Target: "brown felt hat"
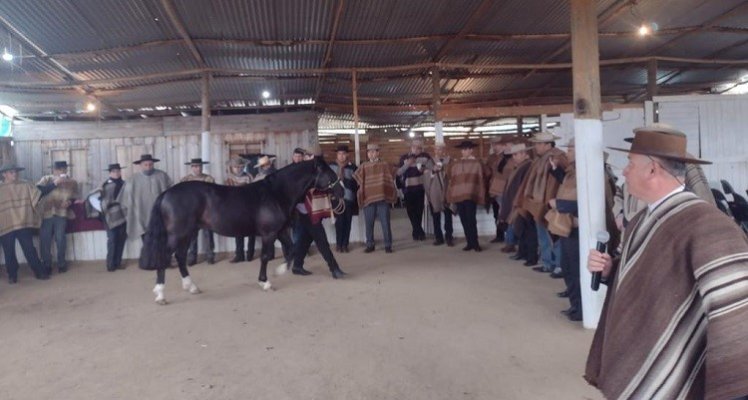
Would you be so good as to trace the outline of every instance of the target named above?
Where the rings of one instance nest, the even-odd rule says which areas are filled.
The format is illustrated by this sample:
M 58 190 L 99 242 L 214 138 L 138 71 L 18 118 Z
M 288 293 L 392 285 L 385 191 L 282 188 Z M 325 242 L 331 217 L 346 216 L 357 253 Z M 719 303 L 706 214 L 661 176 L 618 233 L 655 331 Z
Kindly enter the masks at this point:
M 691 157 L 687 153 L 687 138 L 684 133 L 671 126 L 664 124 L 655 124 L 634 129 L 635 135 L 630 149 L 626 149 L 614 147 L 608 149 L 631 153 L 652 156 L 693 164 L 710 164 L 712 162 Z

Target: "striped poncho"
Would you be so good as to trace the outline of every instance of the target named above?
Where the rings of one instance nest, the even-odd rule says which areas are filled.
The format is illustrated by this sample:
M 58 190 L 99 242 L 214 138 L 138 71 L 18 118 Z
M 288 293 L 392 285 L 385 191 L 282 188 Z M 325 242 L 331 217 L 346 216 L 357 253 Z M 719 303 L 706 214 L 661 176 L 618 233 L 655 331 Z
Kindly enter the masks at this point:
M 390 165 L 381 160 L 364 162 L 355 172 L 353 176 L 359 186 L 357 197 L 359 207 L 363 208 L 370 204 L 380 201 L 384 201 L 388 203 L 393 203 L 397 200 L 396 189 L 394 182 L 394 177 Z
M 451 204 L 469 200 L 481 205 L 486 205 L 486 197 L 485 176 L 487 175 L 486 168 L 479 160 L 471 156 L 468 158 L 462 158 L 449 164 L 447 175 L 448 185 L 446 197 L 447 202 Z
M 11 183 L 0 183 L 0 221 L 0 236 L 4 235 L 13 231 L 25 228 L 38 228 L 41 223 L 39 202 L 42 197 L 42 192 L 35 186 L 29 182 L 22 180 Z
M 586 379 L 610 399 L 734 399 L 748 394 L 748 269 L 748 239 L 737 226 L 717 209 L 687 192 L 680 192 L 668 198 L 651 212 L 644 208 L 631 222 L 625 233 L 622 256 L 613 273 L 600 321 L 587 362 Z

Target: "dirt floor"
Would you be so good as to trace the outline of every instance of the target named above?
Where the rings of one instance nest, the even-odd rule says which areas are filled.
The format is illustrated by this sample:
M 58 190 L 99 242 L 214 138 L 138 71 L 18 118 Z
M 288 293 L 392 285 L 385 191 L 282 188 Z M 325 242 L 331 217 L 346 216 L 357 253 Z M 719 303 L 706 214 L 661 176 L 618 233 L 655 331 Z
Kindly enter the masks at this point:
M 395 254 L 385 254 L 381 246 L 373 254 L 364 254 L 359 246 L 349 254 L 335 254 L 348 277 L 339 282 L 330 278 L 319 254 L 308 258 L 307 267 L 315 273 L 305 278 L 289 274 L 270 278 L 276 290 L 264 293 L 255 282 L 260 262 L 229 264 L 226 256 L 217 265 L 197 264 L 190 272 L 204 293 L 195 296 L 182 291 L 177 270 L 167 272 L 166 307 L 153 304 L 154 273 L 138 270 L 133 261 L 127 270 L 107 273 L 102 263 L 74 263 L 68 273 L 45 282 L 32 279 L 26 266 L 17 286 L 0 281 L 0 399 L 367 399 L 597 399 L 602 397 L 581 378 L 592 333 L 558 313 L 568 305 L 554 295 L 563 284 L 512 261 L 482 237 L 483 253 L 461 252 L 462 240 L 453 248 L 431 246 L 431 241 L 412 243 L 406 217 L 395 214 Z

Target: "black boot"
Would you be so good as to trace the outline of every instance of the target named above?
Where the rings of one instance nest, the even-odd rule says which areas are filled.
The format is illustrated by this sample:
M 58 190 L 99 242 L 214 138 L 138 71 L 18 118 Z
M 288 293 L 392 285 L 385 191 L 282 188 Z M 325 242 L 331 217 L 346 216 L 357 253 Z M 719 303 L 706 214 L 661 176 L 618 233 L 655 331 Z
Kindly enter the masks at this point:
M 292 273 L 296 275 L 305 276 L 306 276 L 313 274 L 309 271 L 303 268 L 303 266 L 294 266 L 292 269 Z
M 254 251 L 247 251 L 246 256 L 246 261 L 252 261 L 254 257 Z
M 235 255 L 235 257 L 231 260 L 228 262 L 233 263 L 237 263 L 245 261 L 244 253 L 243 252 Z
M 331 274 L 334 279 L 338 279 L 343 277 L 347 274 L 338 267 L 340 266 L 333 266 L 335 267 L 331 267 L 330 270 Z

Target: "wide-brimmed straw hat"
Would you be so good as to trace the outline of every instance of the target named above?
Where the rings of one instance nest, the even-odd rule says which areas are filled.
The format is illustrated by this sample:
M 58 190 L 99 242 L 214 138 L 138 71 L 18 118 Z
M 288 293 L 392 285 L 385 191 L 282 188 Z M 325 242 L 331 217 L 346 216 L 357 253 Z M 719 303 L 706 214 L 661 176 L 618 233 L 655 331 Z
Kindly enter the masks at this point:
M 656 157 L 693 164 L 711 164 L 711 162 L 693 157 L 687 154 L 687 137 L 684 133 L 669 125 L 659 123 L 634 129 L 635 136 L 633 137 L 631 148 L 627 149 L 614 147 L 609 147 L 609 149 L 619 151 Z
M 26 169 L 22 167 L 20 167 L 14 163 L 7 163 L 0 166 L 0 173 L 2 173 L 10 171 L 21 171 Z
M 546 131 L 536 132 L 531 138 L 527 139 L 533 143 L 547 143 L 554 142 L 562 138 L 551 133 Z
M 523 143 L 519 143 L 521 144 L 515 144 L 513 145 L 509 148 L 504 151 L 504 154 L 508 155 L 512 155 L 520 152 L 532 150 Z
M 259 168 L 263 166 L 271 164 L 276 158 L 277 157 L 270 157 L 266 155 L 264 155 L 258 159 L 257 163 L 254 168 Z
M 146 161 L 151 161 L 155 163 L 160 161 L 159 159 L 153 158 L 151 154 L 142 154 L 139 160 L 133 162 L 133 164 L 139 165 L 141 162 Z

